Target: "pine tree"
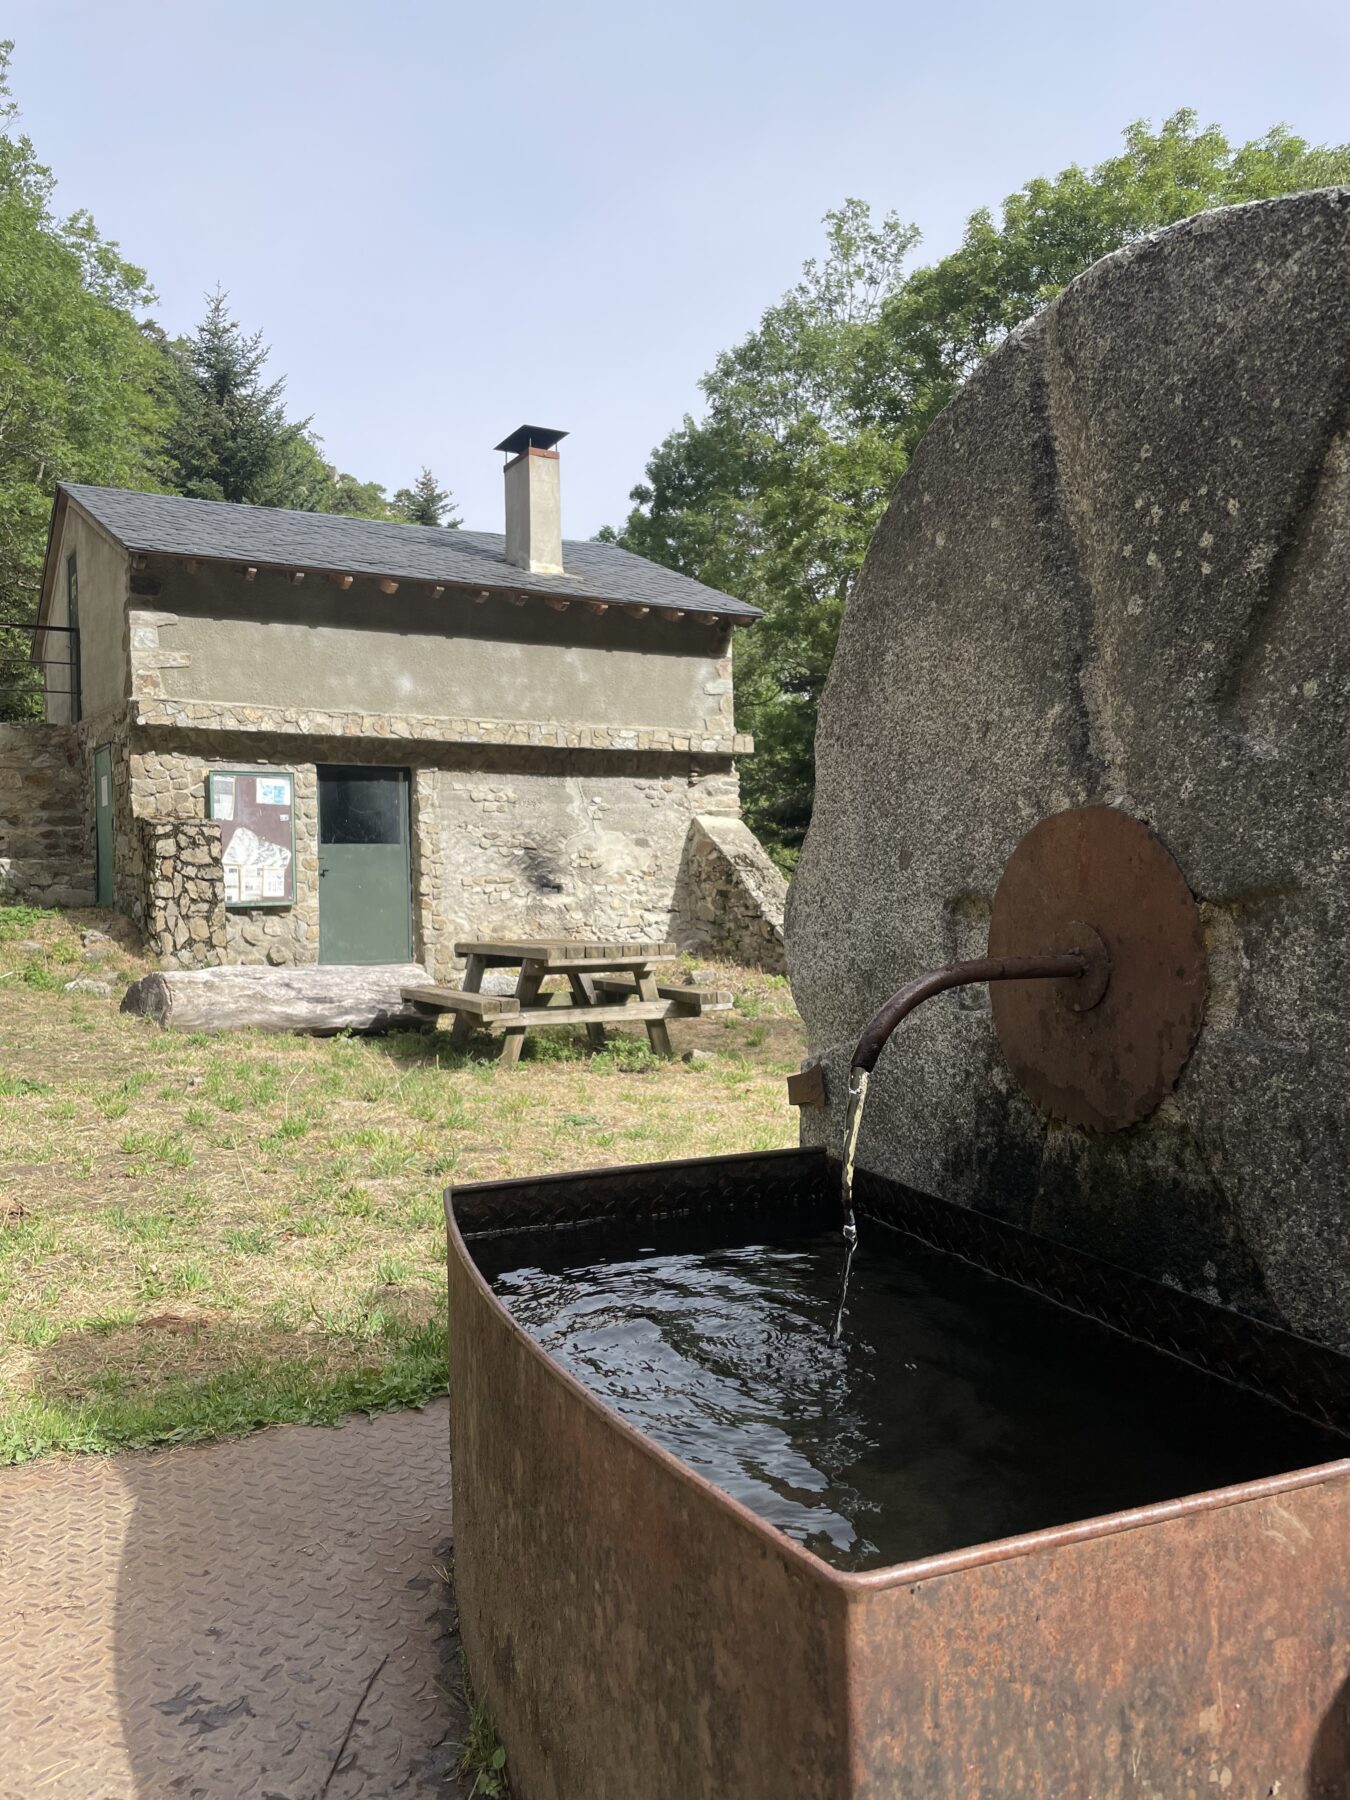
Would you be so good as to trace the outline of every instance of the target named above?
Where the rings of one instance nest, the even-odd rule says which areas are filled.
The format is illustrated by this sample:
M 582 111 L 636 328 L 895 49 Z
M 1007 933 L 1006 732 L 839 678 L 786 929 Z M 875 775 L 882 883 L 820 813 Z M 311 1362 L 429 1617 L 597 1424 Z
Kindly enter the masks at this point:
M 424 466 L 412 488 L 397 489 L 392 502 L 394 516 L 404 522 L 429 526 L 442 526 L 451 529 L 460 527 L 461 521 L 453 512 L 452 496 L 448 491 L 440 489 L 430 469 Z
M 330 497 L 331 480 L 309 429 L 310 420 L 288 420 L 283 401 L 285 379 L 266 383 L 263 372 L 269 356 L 260 331 L 247 336 L 228 314 L 228 295 L 218 288 L 208 299 L 206 314 L 191 337 L 172 345 L 171 398 L 173 417 L 164 448 L 172 482 L 178 492 L 191 497 L 310 510 L 322 510 Z

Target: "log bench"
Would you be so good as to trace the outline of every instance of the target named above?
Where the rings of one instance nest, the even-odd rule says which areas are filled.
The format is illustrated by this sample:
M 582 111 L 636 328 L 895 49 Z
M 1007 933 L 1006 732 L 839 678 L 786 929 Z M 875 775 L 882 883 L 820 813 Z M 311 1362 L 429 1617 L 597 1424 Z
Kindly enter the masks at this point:
M 132 983 L 120 1005 L 123 1012 L 149 1017 L 166 1029 L 191 1032 L 246 1029 L 327 1034 L 345 1031 L 378 1032 L 425 1025 L 425 1017 L 403 995 L 410 986 L 429 981 L 428 971 L 418 963 L 390 965 L 328 965 L 289 967 L 228 965 L 198 970 L 157 970 Z

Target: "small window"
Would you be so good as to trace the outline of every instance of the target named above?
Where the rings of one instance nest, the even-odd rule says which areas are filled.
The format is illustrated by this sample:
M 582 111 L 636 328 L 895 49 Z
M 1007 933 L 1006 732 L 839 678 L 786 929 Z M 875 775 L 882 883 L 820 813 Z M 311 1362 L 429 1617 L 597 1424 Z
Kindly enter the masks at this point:
M 70 717 L 73 723 L 81 718 L 80 656 L 78 581 L 77 558 L 73 551 L 67 559 L 67 622 L 66 645 L 67 685 L 70 702 Z
M 352 844 L 401 844 L 404 840 L 404 782 L 403 771 L 355 767 L 325 767 L 320 770 L 320 843 L 327 845 Z

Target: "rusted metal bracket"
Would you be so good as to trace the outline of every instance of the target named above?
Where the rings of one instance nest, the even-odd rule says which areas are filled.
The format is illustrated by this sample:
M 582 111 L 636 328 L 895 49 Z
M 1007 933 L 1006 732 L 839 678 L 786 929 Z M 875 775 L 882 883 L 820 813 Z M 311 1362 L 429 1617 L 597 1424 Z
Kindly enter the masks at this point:
M 1087 932 L 1109 965 L 1109 982 L 1099 994 L 1091 971 L 1074 992 L 1016 983 L 991 992 L 993 1020 L 1001 1048 L 1019 1085 L 1048 1117 L 1091 1131 L 1116 1131 L 1147 1117 L 1176 1084 L 1199 1034 L 1207 993 L 1206 956 L 1198 908 L 1180 867 L 1149 827 L 1115 808 L 1101 805 L 1067 810 L 1039 822 L 1019 843 L 1005 867 L 994 898 L 988 946 L 992 957 L 1090 946 Z
M 1067 810 L 1040 822 L 1017 844 L 993 898 L 988 957 L 953 964 L 918 977 L 899 989 L 873 1017 L 859 1039 L 851 1067 L 866 1078 L 898 1025 L 924 1001 L 946 990 L 982 982 L 996 984 L 990 998 L 995 1028 L 1008 1065 L 1025 1092 L 1051 1118 L 1092 1131 L 1115 1131 L 1147 1117 L 1176 1083 L 1198 1036 L 1206 997 L 1206 957 L 1197 906 L 1178 864 L 1145 824 L 1109 806 Z
M 828 1098 L 824 1066 L 819 1063 L 812 1063 L 787 1078 L 787 1095 L 789 1104 L 799 1108 L 816 1108 L 826 1106 Z

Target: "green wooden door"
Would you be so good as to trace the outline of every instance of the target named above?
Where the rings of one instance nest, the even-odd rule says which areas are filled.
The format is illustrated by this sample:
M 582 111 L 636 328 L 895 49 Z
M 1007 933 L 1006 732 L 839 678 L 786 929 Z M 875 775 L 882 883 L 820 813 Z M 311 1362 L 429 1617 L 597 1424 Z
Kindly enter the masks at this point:
M 407 770 L 322 765 L 319 769 L 319 869 L 320 963 L 348 964 L 407 962 L 412 952 L 408 785 Z
M 93 763 L 96 834 L 96 904 L 101 907 L 113 905 L 113 811 L 111 750 L 109 745 L 95 749 Z

